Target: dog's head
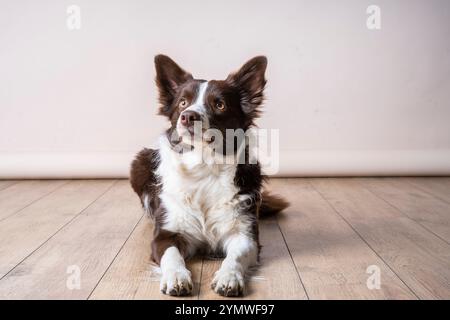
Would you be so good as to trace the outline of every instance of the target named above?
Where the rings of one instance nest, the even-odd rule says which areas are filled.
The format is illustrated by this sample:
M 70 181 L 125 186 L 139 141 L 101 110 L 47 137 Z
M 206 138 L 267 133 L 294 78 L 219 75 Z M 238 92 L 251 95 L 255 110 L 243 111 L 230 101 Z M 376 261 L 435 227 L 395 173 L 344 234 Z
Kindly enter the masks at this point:
M 231 74 L 224 80 L 215 80 L 207 81 L 193 78 L 191 74 L 180 67 L 171 59 L 164 55 L 157 55 L 155 59 L 156 75 L 156 81 L 159 91 L 160 108 L 159 113 L 168 117 L 171 122 L 171 132 L 182 136 L 194 134 L 194 122 L 200 123 L 203 130 L 213 129 L 221 131 L 224 137 L 227 129 L 238 129 L 247 130 L 253 123 L 254 119 L 258 117 L 260 112 L 259 108 L 263 101 L 263 91 L 266 83 L 265 74 L 267 63 L 266 57 L 262 56 L 255 57 L 247 62 L 236 72 Z

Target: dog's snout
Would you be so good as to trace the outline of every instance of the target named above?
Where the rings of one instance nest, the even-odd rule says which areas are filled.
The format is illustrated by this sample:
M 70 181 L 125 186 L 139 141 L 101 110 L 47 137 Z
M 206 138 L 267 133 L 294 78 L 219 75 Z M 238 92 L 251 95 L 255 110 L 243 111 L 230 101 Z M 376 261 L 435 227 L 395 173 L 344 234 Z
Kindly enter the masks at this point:
M 181 124 L 185 126 L 193 126 L 195 121 L 200 121 L 201 118 L 199 113 L 195 112 L 196 111 L 186 110 L 188 111 L 184 111 L 181 115 Z

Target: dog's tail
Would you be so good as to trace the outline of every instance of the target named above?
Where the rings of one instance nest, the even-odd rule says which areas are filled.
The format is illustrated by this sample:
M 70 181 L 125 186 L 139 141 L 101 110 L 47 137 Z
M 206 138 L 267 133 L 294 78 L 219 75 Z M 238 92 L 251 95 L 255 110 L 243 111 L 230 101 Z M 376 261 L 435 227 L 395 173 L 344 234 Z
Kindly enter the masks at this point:
M 262 194 L 262 201 L 260 207 L 259 213 L 260 217 L 264 217 L 276 214 L 285 209 L 290 205 L 289 202 L 280 196 L 271 194 L 267 191 L 263 191 Z

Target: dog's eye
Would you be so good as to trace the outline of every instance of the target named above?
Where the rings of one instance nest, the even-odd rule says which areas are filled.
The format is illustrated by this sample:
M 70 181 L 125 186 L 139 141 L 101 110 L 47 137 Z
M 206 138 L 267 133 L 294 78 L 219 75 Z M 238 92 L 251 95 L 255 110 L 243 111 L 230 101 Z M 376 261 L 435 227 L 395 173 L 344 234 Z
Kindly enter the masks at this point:
M 184 98 L 182 98 L 179 103 L 179 107 L 183 108 L 187 106 L 187 100 Z
M 225 109 L 225 105 L 222 101 L 218 101 L 217 103 L 216 101 L 215 107 L 219 110 L 223 111 Z

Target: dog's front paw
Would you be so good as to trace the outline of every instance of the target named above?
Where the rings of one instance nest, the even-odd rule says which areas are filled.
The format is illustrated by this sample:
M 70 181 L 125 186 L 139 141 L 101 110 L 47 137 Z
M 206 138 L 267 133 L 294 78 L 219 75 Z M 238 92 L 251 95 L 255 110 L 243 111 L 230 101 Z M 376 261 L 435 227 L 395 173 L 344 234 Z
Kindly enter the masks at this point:
M 217 293 L 223 296 L 228 296 L 226 297 L 234 296 L 238 296 L 243 294 L 244 288 L 244 278 L 243 274 L 239 271 L 231 269 L 219 269 L 216 273 L 211 285 L 211 288 Z
M 191 278 L 191 274 L 189 270 L 184 268 L 182 269 L 174 270 L 170 270 L 164 273 L 163 273 L 160 284 L 160 289 L 162 293 L 167 294 L 173 296 L 183 296 L 190 295 L 193 288 L 193 284 Z

